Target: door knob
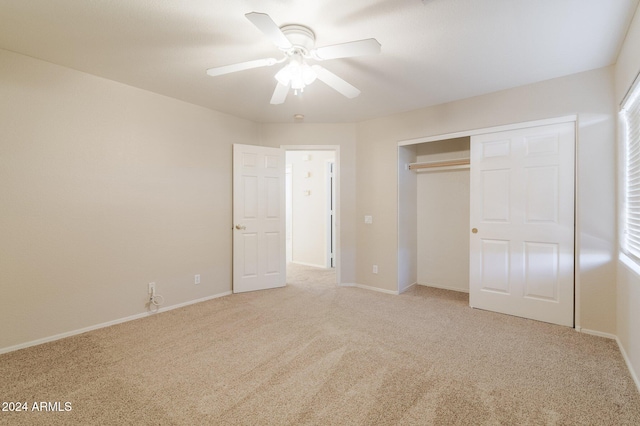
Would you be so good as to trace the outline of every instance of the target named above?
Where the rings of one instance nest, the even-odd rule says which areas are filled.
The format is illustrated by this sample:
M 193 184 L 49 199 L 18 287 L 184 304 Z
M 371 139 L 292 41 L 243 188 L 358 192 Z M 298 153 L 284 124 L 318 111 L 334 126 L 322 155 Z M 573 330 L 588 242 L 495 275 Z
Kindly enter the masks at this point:
M 472 233 L 476 234 L 478 231 L 478 229 L 476 228 L 472 228 Z
M 238 224 L 234 226 L 236 227 L 235 228 L 238 230 L 246 230 L 246 226 Z

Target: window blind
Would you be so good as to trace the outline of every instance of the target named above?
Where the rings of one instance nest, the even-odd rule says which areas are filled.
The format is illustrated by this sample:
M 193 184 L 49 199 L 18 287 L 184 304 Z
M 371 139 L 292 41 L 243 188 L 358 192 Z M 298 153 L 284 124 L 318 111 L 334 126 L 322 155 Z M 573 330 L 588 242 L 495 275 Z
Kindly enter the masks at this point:
M 625 180 L 624 225 L 622 250 L 640 262 L 640 84 L 635 83 L 621 111 L 623 117 L 625 144 Z

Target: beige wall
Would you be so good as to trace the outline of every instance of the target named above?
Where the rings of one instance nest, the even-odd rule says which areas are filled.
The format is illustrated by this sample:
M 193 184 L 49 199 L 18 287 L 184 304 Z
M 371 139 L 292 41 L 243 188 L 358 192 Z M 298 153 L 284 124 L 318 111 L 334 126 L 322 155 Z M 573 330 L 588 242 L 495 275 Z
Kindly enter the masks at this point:
M 619 261 L 617 285 L 617 335 L 633 372 L 636 383 L 640 389 L 640 276 L 638 271 L 634 271 L 623 264 Z M 640 9 L 636 13 L 630 28 L 615 67 L 615 78 L 616 106 L 621 102 L 640 70 L 640 24 Z M 618 138 L 620 150 L 620 159 L 623 151 L 622 138 Z M 622 199 L 620 196 L 619 203 L 620 208 Z
M 616 307 L 615 284 L 616 269 L 615 186 L 615 111 L 614 107 L 612 68 L 608 67 L 526 86 L 364 122 L 358 124 L 357 167 L 357 216 L 370 215 L 374 216 L 374 226 L 369 226 L 357 221 L 357 238 L 358 244 L 356 278 L 358 283 L 392 291 L 398 290 L 397 233 L 397 141 L 575 114 L 579 115 L 578 144 L 578 202 L 577 206 L 579 246 L 578 251 L 578 324 L 584 328 L 614 334 L 616 330 Z M 380 264 L 378 275 L 371 274 L 371 264 Z
M 186 103 L 34 59 L 0 50 L 0 301 L 0 349 L 146 312 L 147 283 L 155 280 L 166 307 L 231 291 L 231 191 L 232 143 L 256 144 L 259 139 L 259 125 Z M 201 274 L 201 284 L 194 286 L 194 274 Z
M 356 124 L 316 124 L 296 123 L 294 124 L 262 124 L 260 128 L 261 144 L 265 146 L 279 147 L 284 146 L 339 146 L 336 159 L 338 165 L 339 183 L 337 194 L 339 198 L 340 220 L 336 225 L 337 231 L 340 235 L 340 247 L 338 263 L 340 284 L 355 284 L 356 234 L 355 230 L 356 190 L 355 181 L 356 171 L 355 167 L 356 157 Z

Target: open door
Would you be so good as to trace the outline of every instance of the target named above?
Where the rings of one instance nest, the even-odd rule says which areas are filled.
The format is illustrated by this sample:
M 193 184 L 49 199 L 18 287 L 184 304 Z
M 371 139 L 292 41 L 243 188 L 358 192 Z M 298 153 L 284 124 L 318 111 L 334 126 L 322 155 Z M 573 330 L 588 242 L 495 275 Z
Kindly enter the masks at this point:
M 470 305 L 474 307 L 572 327 L 574 323 L 574 179 L 575 123 L 563 123 L 475 136 L 471 137 L 471 202 L 470 206 L 471 226 L 470 251 Z
M 285 153 L 283 149 L 248 145 L 233 144 L 233 292 L 236 293 L 280 287 L 286 286 L 285 211 Z

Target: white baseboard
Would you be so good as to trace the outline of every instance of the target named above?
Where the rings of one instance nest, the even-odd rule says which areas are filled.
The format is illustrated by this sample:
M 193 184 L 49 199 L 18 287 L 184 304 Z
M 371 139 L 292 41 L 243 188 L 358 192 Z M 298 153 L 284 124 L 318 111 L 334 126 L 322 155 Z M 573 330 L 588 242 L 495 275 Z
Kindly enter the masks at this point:
M 415 282 L 402 289 L 400 289 L 399 294 L 401 294 L 411 289 L 415 286 L 417 285 L 419 285 Z
M 395 295 L 399 295 L 398 291 L 389 290 L 360 284 L 354 283 L 342 283 L 338 285 L 341 287 L 355 287 L 384 293 L 389 294 Z
M 453 291 L 461 292 L 465 293 L 469 293 L 469 290 L 467 289 L 463 289 L 452 287 L 445 286 L 432 284 L 416 284 L 419 285 L 442 289 Z
M 575 327 L 576 331 L 577 331 L 582 333 L 596 336 L 610 339 L 615 340 L 617 340 L 617 336 L 613 334 L 609 333 L 602 332 L 594 330 L 587 329 L 577 326 Z
M 631 376 L 639 392 L 640 392 L 640 380 L 621 342 L 617 336 L 612 334 L 593 330 L 586 329 L 576 326 L 576 331 L 600 337 L 611 339 L 616 341 Z
M 58 340 L 91 331 L 130 321 L 142 318 L 159 313 L 214 299 L 232 294 L 232 291 L 226 292 L 182 303 L 161 308 L 157 311 L 153 312 L 149 311 L 118 319 L 75 330 L 23 343 L 16 345 L 3 348 L 0 348 L 0 354 L 7 353 L 26 348 Z
M 616 341 L 627 366 L 630 374 L 635 383 L 636 386 L 638 390 L 639 393 L 640 391 L 640 380 L 622 344 L 620 340 L 616 336 Z

